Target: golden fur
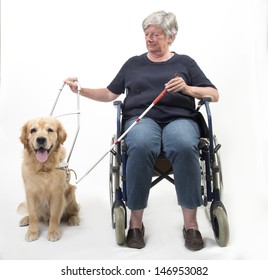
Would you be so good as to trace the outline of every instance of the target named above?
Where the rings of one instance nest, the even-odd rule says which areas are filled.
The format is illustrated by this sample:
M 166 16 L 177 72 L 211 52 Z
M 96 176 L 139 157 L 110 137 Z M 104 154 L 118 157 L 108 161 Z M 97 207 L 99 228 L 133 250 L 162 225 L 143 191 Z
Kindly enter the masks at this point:
M 66 139 L 67 135 L 62 125 L 56 118 L 49 117 L 33 119 L 25 123 L 22 129 L 20 139 L 24 146 L 24 153 L 22 167 L 22 175 L 24 183 L 26 196 L 26 202 L 18 207 L 27 206 L 28 215 L 22 218 L 20 222 L 20 226 L 29 226 L 25 238 L 28 242 L 38 239 L 39 235 L 39 221 L 45 221 L 48 225 L 48 240 L 52 241 L 56 241 L 60 239 L 60 234 L 58 226 L 63 218 L 67 220 L 69 225 L 79 225 L 79 206 L 76 201 L 75 194 L 76 187 L 70 184 L 66 171 L 58 168 L 60 162 L 64 161 L 65 151 L 63 144 Z

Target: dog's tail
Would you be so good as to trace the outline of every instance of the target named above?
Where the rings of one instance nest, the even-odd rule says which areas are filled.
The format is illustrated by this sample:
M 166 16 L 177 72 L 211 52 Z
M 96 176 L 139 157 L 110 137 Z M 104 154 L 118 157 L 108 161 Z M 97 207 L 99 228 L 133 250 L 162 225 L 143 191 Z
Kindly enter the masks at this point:
M 26 215 L 28 214 L 28 210 L 26 202 L 22 202 L 24 203 L 20 203 L 17 208 L 17 213 L 22 215 Z

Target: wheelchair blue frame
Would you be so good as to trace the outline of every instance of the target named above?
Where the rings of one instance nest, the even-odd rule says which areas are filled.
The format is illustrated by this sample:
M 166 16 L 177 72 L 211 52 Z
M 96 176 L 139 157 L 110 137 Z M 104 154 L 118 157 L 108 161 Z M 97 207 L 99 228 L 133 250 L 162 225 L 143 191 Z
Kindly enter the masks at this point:
M 215 238 L 218 245 L 222 247 L 226 246 L 229 240 L 229 228 L 226 209 L 221 201 L 222 181 L 221 166 L 219 160 L 219 150 L 222 146 L 215 141 L 215 135 L 213 134 L 212 121 L 212 117 L 209 104 L 211 100 L 210 98 L 205 98 L 199 101 L 196 111 L 200 118 L 202 119 L 203 125 L 206 131 L 206 136 L 200 139 L 201 144 L 199 149 L 200 153 L 200 163 L 204 161 L 204 169 L 201 164 L 201 172 L 204 179 L 204 186 L 201 184 L 203 199 L 203 204 L 206 208 L 210 203 L 210 217 Z M 126 169 L 127 155 L 126 146 L 123 139 L 115 147 L 111 152 L 110 161 L 110 195 L 111 201 L 112 223 L 113 227 L 117 232 L 116 234 L 117 244 L 122 245 L 124 238 L 124 231 L 127 226 L 127 219 L 125 202 L 127 201 L 126 188 Z M 120 137 L 122 129 L 122 101 L 116 101 L 112 104 L 117 108 L 116 133 L 111 142 L 113 142 Z M 156 185 L 161 179 L 166 179 L 172 183 L 174 183 L 174 179 L 169 175 L 172 169 L 165 172 L 157 171 L 159 174 L 158 178 L 152 180 L 152 186 Z M 207 114 L 206 122 L 199 109 L 204 105 L 205 106 L 206 116 Z M 120 218 L 123 222 L 118 223 L 117 218 L 118 213 L 120 213 Z M 115 176 L 115 180 L 111 179 Z

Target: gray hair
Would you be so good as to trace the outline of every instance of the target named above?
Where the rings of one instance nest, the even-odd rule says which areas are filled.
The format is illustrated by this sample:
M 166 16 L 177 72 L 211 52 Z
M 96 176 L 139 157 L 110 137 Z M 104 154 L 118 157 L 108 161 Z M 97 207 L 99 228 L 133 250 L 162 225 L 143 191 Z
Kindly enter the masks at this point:
M 173 35 L 175 40 L 175 38 L 178 30 L 178 26 L 175 14 L 171 12 L 168 13 L 162 10 L 161 10 L 151 14 L 143 20 L 142 25 L 143 30 L 145 31 L 149 25 L 158 25 L 162 28 L 166 35 Z

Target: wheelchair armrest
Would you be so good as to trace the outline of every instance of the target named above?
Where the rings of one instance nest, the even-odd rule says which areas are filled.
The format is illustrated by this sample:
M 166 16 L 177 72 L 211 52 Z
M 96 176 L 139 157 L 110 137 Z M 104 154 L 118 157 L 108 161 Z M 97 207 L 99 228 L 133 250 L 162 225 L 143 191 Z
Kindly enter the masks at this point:
M 198 106 L 202 106 L 204 103 L 208 102 L 212 102 L 212 98 L 210 97 L 205 97 L 201 99 L 200 99 L 198 103 Z
M 114 101 L 113 104 L 115 106 L 119 106 L 120 105 L 121 106 L 122 105 L 122 101 L 118 100 L 116 101 Z

